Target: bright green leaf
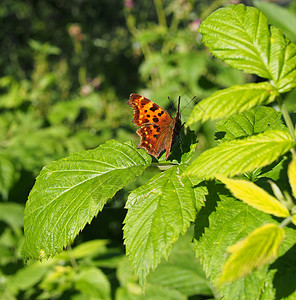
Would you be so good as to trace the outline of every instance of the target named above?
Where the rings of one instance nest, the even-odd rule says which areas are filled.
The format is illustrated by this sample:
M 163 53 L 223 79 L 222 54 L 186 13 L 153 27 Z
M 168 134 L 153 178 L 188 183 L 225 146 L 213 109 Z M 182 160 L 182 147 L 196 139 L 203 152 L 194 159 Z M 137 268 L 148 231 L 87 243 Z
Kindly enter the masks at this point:
M 228 248 L 228 251 L 232 254 L 225 264 L 220 279 L 220 284 L 229 281 L 233 281 L 248 274 L 256 268 L 261 268 L 265 264 L 271 261 L 277 256 L 278 250 L 283 241 L 285 234 L 284 229 L 274 224 L 268 224 L 256 229 L 247 237 Z
M 249 73 L 253 73 L 265 78 L 272 79 L 272 76 L 268 68 L 268 51 L 270 46 L 268 22 L 265 15 L 257 9 L 253 7 L 247 7 L 241 4 L 239 5 L 231 5 L 220 9 L 211 14 L 200 26 L 199 30 L 202 34 L 204 43 L 214 55 L 223 60 L 230 65 L 234 67 L 245 71 Z
M 199 121 L 203 122 L 209 119 L 217 119 L 247 110 L 261 104 L 267 104 L 273 102 L 275 98 L 278 94 L 274 87 L 269 82 L 262 82 L 260 83 L 249 83 L 249 84 L 233 86 L 226 89 L 217 91 L 209 97 L 199 102 L 194 108 L 191 115 L 186 123 L 187 127 L 188 126 Z
M 259 76 L 271 80 L 280 92 L 287 92 L 296 86 L 296 48 L 295 44 L 289 42 L 278 29 L 272 26 L 269 27 L 266 16 L 256 8 L 241 4 L 237 5 L 230 5 L 224 8 L 219 9 L 210 15 L 201 25 L 199 29 L 203 36 L 203 41 L 213 54 L 233 67 Z
M 124 222 L 124 235 L 126 250 L 136 274 L 139 276 L 142 285 L 150 269 L 155 269 L 162 257 L 167 258 L 173 245 L 176 241 L 180 234 L 184 234 L 192 221 L 194 221 L 197 212 L 204 203 L 204 196 L 206 192 L 203 187 L 199 187 L 191 188 L 199 183 L 199 181 L 193 182 L 189 176 L 181 180 L 181 174 L 185 167 L 183 166 L 174 166 L 166 171 L 153 177 L 147 184 L 140 187 L 132 192 L 129 196 L 126 206 L 129 209 Z
M 271 36 L 270 40 L 271 42 L 269 67 L 273 75 L 274 84 L 280 93 L 285 93 L 296 87 L 296 45 L 292 43 L 285 38 L 280 30 L 276 28 L 271 26 Z
M 266 213 L 272 214 L 279 217 L 289 217 L 290 214 L 287 208 L 280 202 L 277 199 L 255 184 L 253 182 L 239 179 L 230 179 L 222 176 L 218 176 L 218 179 L 223 182 L 235 197 L 241 200 L 251 206 Z
M 113 197 L 116 192 L 144 171 L 151 162 L 151 157 L 143 150 L 138 150 L 130 144 L 122 144 L 114 140 L 110 140 L 96 149 L 75 153 L 66 158 L 53 162 L 42 170 L 37 178 L 26 205 L 24 221 L 25 243 L 22 250 L 22 254 L 25 259 L 31 258 L 40 259 L 51 256 L 60 251 L 75 239 L 77 235 L 102 209 L 107 200 Z
M 230 118 L 223 119 L 217 122 L 216 127 L 217 132 L 216 133 L 217 138 L 225 140 L 232 140 L 236 138 L 240 138 L 263 132 L 269 129 L 276 129 L 283 130 L 285 127 L 282 121 L 282 117 L 281 113 L 270 107 L 259 106 L 254 108 L 249 111 L 234 115 L 229 117 Z
M 292 191 L 294 197 L 296 200 L 296 155 L 293 155 L 293 158 L 288 167 L 288 173 L 289 181 Z
M 277 159 L 294 146 L 294 142 L 290 134 L 284 131 L 274 130 L 268 130 L 266 132 L 243 139 L 228 141 L 220 144 L 216 147 L 203 152 L 188 168 L 183 175 L 193 175 L 199 178 L 212 178 L 216 175 L 233 176 L 240 173 L 251 171 L 256 168 L 262 167 L 271 163 Z

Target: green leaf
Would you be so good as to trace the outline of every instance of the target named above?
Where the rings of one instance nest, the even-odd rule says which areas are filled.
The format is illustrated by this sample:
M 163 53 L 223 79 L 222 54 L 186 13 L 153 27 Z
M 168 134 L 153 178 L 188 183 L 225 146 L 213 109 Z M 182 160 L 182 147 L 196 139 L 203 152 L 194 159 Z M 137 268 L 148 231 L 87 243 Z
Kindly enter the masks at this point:
M 276 3 L 255 0 L 253 3 L 256 7 L 262 11 L 267 17 L 269 22 L 270 23 L 281 29 L 288 38 L 293 41 L 296 41 L 296 35 L 295 31 L 296 25 L 296 18 L 294 13 L 287 8 L 281 6 Z
M 285 93 L 291 90 L 296 87 L 296 45 L 287 40 L 283 35 L 280 30 L 276 28 L 271 26 L 271 34 L 270 41 L 271 39 L 270 56 L 270 61 L 269 66 L 271 71 L 273 75 L 273 80 L 276 87 L 280 93 Z
M 223 138 L 223 140 L 232 140 L 236 138 L 240 138 L 245 137 L 263 132 L 268 129 L 275 129 L 284 130 L 285 126 L 283 125 L 281 113 L 270 107 L 259 106 L 254 108 L 249 111 L 239 114 L 234 115 L 228 118 L 220 120 L 216 124 L 217 131 L 215 135 L 219 138 Z
M 53 255 L 57 252 L 61 252 L 63 248 L 73 241 L 77 235 L 102 209 L 107 200 L 113 197 L 116 192 L 144 171 L 151 162 L 151 157 L 143 150 L 138 150 L 128 143 L 122 144 L 114 140 L 110 140 L 96 149 L 75 153 L 66 158 L 53 162 L 42 170 L 37 178 L 26 205 L 24 221 L 25 243 L 22 249 L 22 255 L 24 259 L 32 258 L 39 259 L 45 258 Z
M 220 279 L 220 284 L 229 281 L 233 281 L 250 273 L 253 269 L 262 267 L 264 264 L 268 263 L 276 257 L 278 253 L 278 250 L 283 241 L 285 234 L 284 229 L 274 224 L 268 224 L 256 229 L 244 239 L 240 241 L 228 248 L 228 252 L 232 254 L 231 256 L 224 265 Z
M 261 77 L 271 80 L 279 92 L 287 92 L 296 86 L 296 48 L 295 44 L 289 42 L 278 29 L 272 26 L 269 27 L 266 16 L 256 8 L 240 4 L 238 5 L 230 5 L 224 8 L 219 9 L 210 15 L 201 25 L 199 29 L 203 36 L 203 41 L 213 54 L 233 67 L 244 71 L 248 73 L 253 73 Z
M 270 36 L 267 20 L 265 15 L 257 9 L 253 7 L 247 7 L 241 4 L 239 5 L 230 5 L 224 8 L 219 9 L 210 15 L 199 27 L 199 31 L 203 36 L 203 41 L 213 54 L 227 63 L 232 66 L 239 69 L 244 70 L 249 73 L 253 73 L 265 78 L 271 79 L 272 77 L 267 67 L 268 59 L 267 53 L 270 46 L 269 36 Z
M 129 196 L 126 206 L 128 210 L 124 223 L 124 235 L 126 250 L 136 274 L 140 277 L 141 284 L 145 283 L 145 278 L 150 269 L 155 269 L 162 257 L 167 259 L 171 249 L 181 233 L 184 234 L 188 228 L 191 222 L 195 219 L 196 213 L 204 203 L 205 188 L 201 186 L 193 189 L 192 187 L 197 185 L 200 181 L 194 181 L 189 177 L 181 180 L 181 174 L 185 168 L 184 166 L 174 166 L 166 171 L 153 177 L 147 184 L 140 187 L 132 192 Z
M 188 126 L 199 121 L 203 122 L 210 119 L 217 119 L 247 110 L 255 106 L 262 104 L 267 104 L 273 102 L 275 98 L 278 94 L 274 87 L 268 82 L 263 82 L 259 83 L 249 83 L 249 84 L 233 86 L 226 89 L 217 91 L 209 97 L 199 102 L 194 108 L 186 124 Z
M 223 182 L 235 197 L 241 200 L 251 206 L 266 213 L 271 214 L 275 216 L 282 217 L 289 217 L 290 214 L 287 208 L 280 202 L 276 198 L 272 196 L 263 189 L 256 185 L 250 181 L 238 179 L 230 179 L 222 176 L 218 176 L 218 179 Z
M 232 176 L 237 174 L 254 170 L 256 168 L 262 167 L 271 163 L 289 150 L 294 146 L 294 141 L 288 132 L 276 130 L 269 130 L 265 132 L 243 139 L 228 141 L 220 144 L 216 147 L 203 152 L 188 168 L 182 175 L 192 175 L 201 178 L 209 179 L 217 175 Z
M 74 277 L 75 285 L 76 289 L 80 291 L 85 295 L 87 295 L 90 299 L 107 300 L 111 299 L 111 291 L 110 284 L 105 274 L 101 270 L 94 267 L 86 267 L 79 271 L 79 273 Z

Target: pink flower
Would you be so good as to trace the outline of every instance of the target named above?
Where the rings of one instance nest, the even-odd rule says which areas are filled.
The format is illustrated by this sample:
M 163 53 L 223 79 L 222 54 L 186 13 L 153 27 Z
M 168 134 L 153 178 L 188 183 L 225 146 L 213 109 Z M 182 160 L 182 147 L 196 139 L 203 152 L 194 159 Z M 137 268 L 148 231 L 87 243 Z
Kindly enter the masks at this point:
M 130 9 L 134 6 L 133 0 L 125 0 L 124 2 L 125 8 Z
M 200 19 L 196 19 L 190 23 L 189 26 L 190 30 L 195 31 L 197 31 L 201 23 L 201 20 Z

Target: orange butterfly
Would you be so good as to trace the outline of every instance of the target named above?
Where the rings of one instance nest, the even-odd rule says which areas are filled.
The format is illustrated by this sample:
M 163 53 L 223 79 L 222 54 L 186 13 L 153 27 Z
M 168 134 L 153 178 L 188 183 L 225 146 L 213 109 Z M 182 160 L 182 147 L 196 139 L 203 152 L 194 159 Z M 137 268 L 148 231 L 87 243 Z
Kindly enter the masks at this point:
M 166 155 L 165 160 L 169 157 L 172 145 L 179 133 L 181 128 L 180 102 L 180 98 L 179 96 L 177 111 L 175 118 L 172 118 L 168 112 L 152 101 L 138 94 L 132 93 L 129 98 L 128 105 L 134 109 L 133 123 L 141 128 L 137 130 L 137 133 L 141 138 L 140 142 L 137 148 L 145 148 L 147 152 L 157 158 L 158 158 L 162 150 L 166 150 Z

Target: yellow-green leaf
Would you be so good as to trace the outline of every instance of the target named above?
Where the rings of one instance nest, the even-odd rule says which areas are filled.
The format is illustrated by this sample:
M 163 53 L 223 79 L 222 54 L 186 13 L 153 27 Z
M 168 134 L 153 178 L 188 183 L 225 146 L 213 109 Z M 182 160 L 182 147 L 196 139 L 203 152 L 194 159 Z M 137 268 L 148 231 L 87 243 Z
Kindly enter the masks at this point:
M 294 155 L 293 154 L 293 158 L 291 162 L 288 167 L 288 175 L 290 184 L 294 198 L 296 198 L 296 156 Z
M 247 172 L 267 165 L 273 162 L 286 152 L 290 150 L 295 144 L 292 137 L 288 132 L 280 130 L 266 130 L 268 131 L 241 139 L 233 140 L 224 142 L 213 148 L 207 150 L 195 159 L 183 174 L 183 176 L 192 175 L 200 178 L 211 179 L 217 175 L 229 176 L 230 177 L 240 173 Z
M 278 93 L 276 89 L 268 82 L 263 82 L 259 83 L 251 83 L 242 85 L 238 85 L 222 90 L 217 91 L 207 98 L 204 99 L 195 106 L 189 118 L 186 123 L 187 127 L 199 121 L 205 122 L 205 121 L 210 119 L 214 120 L 219 118 L 228 117 L 236 113 L 243 112 L 261 104 L 267 104 L 273 102 Z
M 277 256 L 278 250 L 284 238 L 285 233 L 284 229 L 274 224 L 267 224 L 253 231 L 249 236 L 228 248 L 228 251 L 232 254 L 225 264 L 223 268 L 219 282 L 222 283 L 229 281 L 233 281 L 248 274 L 256 268 L 260 268 L 265 264 L 270 262 Z
M 296 215 L 293 215 L 292 217 L 292 221 L 295 226 L 296 224 Z
M 231 179 L 221 176 L 216 177 L 222 181 L 235 197 L 241 200 L 251 206 L 266 213 L 272 214 L 279 217 L 289 217 L 290 213 L 286 207 L 274 197 L 267 193 L 267 192 L 256 185 L 253 182 L 244 180 L 236 179 Z

